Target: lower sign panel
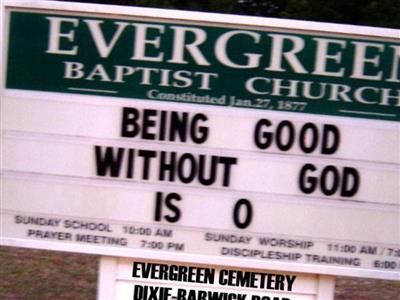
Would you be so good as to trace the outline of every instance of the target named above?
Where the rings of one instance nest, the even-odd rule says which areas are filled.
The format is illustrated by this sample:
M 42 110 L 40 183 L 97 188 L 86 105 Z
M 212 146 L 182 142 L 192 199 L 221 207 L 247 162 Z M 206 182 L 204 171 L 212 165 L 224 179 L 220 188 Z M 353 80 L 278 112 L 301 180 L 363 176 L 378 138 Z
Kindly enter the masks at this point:
M 98 295 L 99 299 L 132 299 L 136 300 L 147 299 L 153 299 L 150 294 L 158 299 L 189 300 L 211 299 L 232 300 L 323 300 L 332 299 L 328 295 L 333 295 L 334 284 L 324 286 L 324 294 L 321 293 L 321 277 L 316 275 L 299 274 L 290 272 L 279 272 L 267 270 L 215 266 L 211 265 L 186 264 L 152 260 L 148 261 L 119 258 L 108 258 L 102 258 L 100 265 L 100 289 Z M 329 280 L 328 276 L 323 279 Z
M 171 260 L 250 266 L 292 271 L 398 279 L 400 268 L 400 255 L 398 213 L 391 205 L 352 202 L 346 203 L 337 200 L 327 201 L 323 199 L 294 199 L 290 196 L 232 192 L 207 192 L 191 188 L 182 188 L 177 192 L 171 187 L 165 187 L 161 190 L 155 185 L 142 185 L 122 182 L 106 183 L 101 180 L 71 178 L 3 172 L 3 203 L 1 220 L 3 243 L 7 245 L 32 246 L 66 250 L 92 253 L 133 257 L 163 258 Z

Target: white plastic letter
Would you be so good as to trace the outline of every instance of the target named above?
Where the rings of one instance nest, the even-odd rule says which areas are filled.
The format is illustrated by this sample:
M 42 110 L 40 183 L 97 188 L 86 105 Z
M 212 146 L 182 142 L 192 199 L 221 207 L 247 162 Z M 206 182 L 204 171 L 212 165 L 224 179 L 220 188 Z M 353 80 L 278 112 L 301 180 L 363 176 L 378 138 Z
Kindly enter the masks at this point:
M 270 66 L 265 70 L 271 71 L 275 71 L 282 72 L 286 71 L 282 66 L 282 58 L 284 57 L 289 64 L 296 73 L 304 74 L 308 73 L 301 63 L 296 55 L 304 49 L 305 43 L 303 39 L 299 37 L 290 35 L 274 34 L 269 34 L 272 38 L 272 48 L 270 62 Z M 293 46 L 289 51 L 284 51 L 284 41 L 286 40 L 292 42 Z
M 344 74 L 344 68 L 340 68 L 337 72 L 327 71 L 327 63 L 329 59 L 337 63 L 341 63 L 342 57 L 342 52 L 338 52 L 334 54 L 329 54 L 329 44 L 336 44 L 340 46 L 343 50 L 346 46 L 346 42 L 342 40 L 327 39 L 321 38 L 313 38 L 317 43 L 315 66 L 314 72 L 311 74 L 318 75 L 329 76 L 342 77 Z
M 153 45 L 157 50 L 160 46 L 160 36 L 158 36 L 153 39 L 147 39 L 147 33 L 148 29 L 157 29 L 160 33 L 164 33 L 164 26 L 151 24 L 132 24 L 132 26 L 136 27 L 136 33 L 134 43 L 134 53 L 131 59 L 134 60 L 151 61 L 160 62 L 163 60 L 164 54 L 160 53 L 156 56 L 146 56 L 146 45 Z
M 61 38 L 65 38 L 70 42 L 74 42 L 74 35 L 75 31 L 72 29 L 67 32 L 61 32 L 62 23 L 69 23 L 73 25 L 73 27 L 77 27 L 79 23 L 79 20 L 74 18 L 49 17 L 48 17 L 45 19 L 49 20 L 50 24 L 49 37 L 48 48 L 46 52 L 47 53 L 65 55 L 76 55 L 78 52 L 78 46 L 76 45 L 69 49 L 60 49 L 60 42 Z
M 244 53 L 244 56 L 248 57 L 247 64 L 239 64 L 235 63 L 228 57 L 227 52 L 227 45 L 229 41 L 233 36 L 238 35 L 247 35 L 253 38 L 256 43 L 259 43 L 260 39 L 260 34 L 249 31 L 242 31 L 238 30 L 236 31 L 230 31 L 225 33 L 219 37 L 215 45 L 215 52 L 216 56 L 221 63 L 232 68 L 242 69 L 247 68 L 253 68 L 259 66 L 259 60 L 262 54 L 254 54 Z
M 65 61 L 67 62 L 64 62 L 65 67 L 64 78 L 69 79 L 79 79 L 83 77 L 84 76 L 83 67 L 84 69 L 84 65 L 81 63 L 75 62 L 71 62 Z
M 400 82 L 399 74 L 400 60 L 400 46 L 391 46 L 389 47 L 393 48 L 393 55 L 392 66 L 391 77 L 386 81 L 393 82 Z
M 174 36 L 171 58 L 168 62 L 173 63 L 182 64 L 186 64 L 189 62 L 184 60 L 185 49 L 188 51 L 196 63 L 196 64 L 206 66 L 210 65 L 198 47 L 206 40 L 207 36 L 205 31 L 201 29 L 197 28 L 186 27 L 176 26 L 171 26 L 175 33 Z M 194 34 L 195 38 L 193 42 L 186 45 L 185 38 L 187 32 L 190 32 Z
M 115 45 L 118 39 L 121 35 L 123 31 L 129 24 L 124 22 L 114 22 L 119 26 L 108 44 L 106 42 L 103 33 L 101 29 L 101 24 L 105 22 L 98 20 L 83 20 L 87 24 L 93 39 L 95 45 L 98 52 L 102 58 L 108 57 Z
M 381 80 L 383 71 L 380 71 L 374 75 L 365 75 L 365 68 L 367 64 L 371 64 L 374 67 L 379 67 L 380 60 L 380 56 L 376 55 L 372 58 L 367 58 L 367 52 L 368 48 L 374 48 L 382 52 L 385 46 L 381 44 L 372 43 L 360 42 L 352 42 L 355 46 L 355 54 L 353 66 L 353 74 L 349 77 L 358 79 L 375 80 Z

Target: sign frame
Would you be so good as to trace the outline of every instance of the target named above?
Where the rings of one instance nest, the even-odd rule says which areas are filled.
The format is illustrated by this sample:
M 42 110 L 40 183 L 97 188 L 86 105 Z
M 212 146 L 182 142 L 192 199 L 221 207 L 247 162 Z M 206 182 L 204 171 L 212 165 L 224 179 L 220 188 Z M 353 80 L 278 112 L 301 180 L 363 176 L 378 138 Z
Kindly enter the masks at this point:
M 171 10 L 167 14 L 166 10 L 131 7 L 102 6 L 79 3 L 44 1 L 23 2 L 17 1 L 5 1 L 3 9 L 3 17 L 6 9 L 29 9 L 43 11 L 55 11 L 59 13 L 73 13 L 85 15 L 95 14 L 105 16 L 106 14 L 112 17 L 138 17 L 150 20 L 159 19 L 163 21 L 184 22 L 193 22 L 193 24 L 215 24 L 228 27 L 239 26 L 253 28 L 257 27 L 296 31 L 296 32 L 330 34 L 339 34 L 351 37 L 355 35 L 365 38 L 376 38 L 400 41 L 400 30 L 382 28 L 351 26 L 353 25 L 328 24 L 313 22 L 235 16 L 234 22 L 231 15 L 211 14 Z M 143 258 L 192 263 L 221 265 L 248 268 L 271 268 L 281 271 L 290 270 L 294 272 L 321 273 L 319 274 L 334 275 L 341 274 L 350 276 L 380 278 L 398 280 L 400 275 L 398 272 L 383 272 L 376 270 L 361 270 L 336 267 L 334 271 L 330 266 L 285 263 L 281 262 L 264 262 L 224 257 L 214 257 L 180 253 L 179 256 L 173 253 L 144 251 L 137 249 L 111 249 L 107 247 L 93 246 L 86 245 L 83 250 L 81 245 L 73 244 L 60 244 L 42 241 L 30 241 L 1 237 L 0 244 L 10 246 L 26 247 L 86 253 L 96 253 L 102 255 L 117 255 L 123 257 L 130 257 L 135 256 Z M 57 95 L 57 93 L 41 92 L 15 91 L 6 89 L 6 65 L 7 49 L 2 54 L 2 73 L 1 86 L 2 92 L 4 96 L 22 94 L 31 95 L 35 98 L 45 97 L 49 95 Z M 3 45 L 8 45 L 8 37 L 7 33 L 9 21 L 6 16 L 6 28 L 1 28 Z

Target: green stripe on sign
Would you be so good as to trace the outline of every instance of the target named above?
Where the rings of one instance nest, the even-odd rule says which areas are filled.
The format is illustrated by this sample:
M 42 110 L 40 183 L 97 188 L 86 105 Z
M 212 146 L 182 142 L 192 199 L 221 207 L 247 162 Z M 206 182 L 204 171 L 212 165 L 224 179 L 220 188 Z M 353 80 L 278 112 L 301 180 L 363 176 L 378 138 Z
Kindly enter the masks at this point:
M 239 107 L 257 109 L 400 121 L 400 43 L 374 39 L 339 37 L 300 34 L 289 32 L 242 28 L 226 28 L 215 26 L 176 24 L 156 21 L 152 22 L 133 19 L 120 19 L 12 11 L 10 15 L 10 30 L 8 52 L 6 88 L 15 89 L 100 95 L 139 99 Z

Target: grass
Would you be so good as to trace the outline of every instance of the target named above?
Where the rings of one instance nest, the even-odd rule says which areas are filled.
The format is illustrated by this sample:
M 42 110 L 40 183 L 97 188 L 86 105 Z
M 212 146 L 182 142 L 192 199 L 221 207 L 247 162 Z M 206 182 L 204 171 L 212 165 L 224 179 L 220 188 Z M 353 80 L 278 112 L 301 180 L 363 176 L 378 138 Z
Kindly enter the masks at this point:
M 76 254 L 7 247 L 0 247 L 0 300 L 34 300 L 38 299 L 43 300 L 64 299 L 79 300 L 96 299 L 97 270 L 99 257 L 90 255 Z M 358 279 L 340 277 L 336 278 L 336 287 L 335 300 L 400 300 L 400 281 L 392 281 L 365 279 Z
M 5 247 L 0 247 L 0 299 L 9 300 L 38 299 L 42 300 L 51 299 L 70 299 L 79 300 L 96 298 L 96 291 L 97 269 L 98 257 L 94 256 L 67 253 Z
M 377 280 L 369 279 L 358 279 L 339 277 L 336 281 L 335 300 L 400 300 L 400 281 Z

